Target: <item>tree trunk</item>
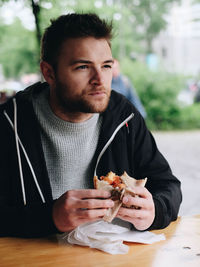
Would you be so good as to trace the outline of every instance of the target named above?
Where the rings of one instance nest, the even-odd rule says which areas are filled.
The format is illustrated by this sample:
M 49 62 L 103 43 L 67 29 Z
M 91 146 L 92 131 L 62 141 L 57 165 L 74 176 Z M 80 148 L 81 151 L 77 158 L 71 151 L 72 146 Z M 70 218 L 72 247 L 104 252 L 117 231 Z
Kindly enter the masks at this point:
M 31 0 L 32 11 L 35 19 L 36 30 L 36 34 L 37 44 L 38 51 L 40 50 L 40 46 L 41 34 L 40 19 L 40 11 L 41 9 L 39 5 L 39 1 Z

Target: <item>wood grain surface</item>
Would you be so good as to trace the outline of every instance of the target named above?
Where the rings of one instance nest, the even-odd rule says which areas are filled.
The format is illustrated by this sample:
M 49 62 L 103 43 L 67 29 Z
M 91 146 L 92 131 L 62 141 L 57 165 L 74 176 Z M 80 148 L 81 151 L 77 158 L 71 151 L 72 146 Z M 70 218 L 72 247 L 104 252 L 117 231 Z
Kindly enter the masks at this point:
M 37 239 L 5 238 L 0 238 L 0 266 L 5 267 L 11 266 L 15 267 L 35 266 L 33 267 L 42 266 L 58 267 L 61 266 L 73 266 L 110 267 L 114 266 L 139 267 L 195 267 L 200 266 L 200 215 L 195 216 L 181 217 L 176 222 L 172 222 L 167 228 L 161 230 L 151 231 L 158 234 L 163 233 L 165 234 L 166 240 L 155 243 L 151 245 L 138 244 L 134 243 L 127 243 L 130 248 L 128 254 L 122 255 L 110 255 L 98 250 L 74 245 L 59 245 L 57 241 L 56 237 L 52 237 Z

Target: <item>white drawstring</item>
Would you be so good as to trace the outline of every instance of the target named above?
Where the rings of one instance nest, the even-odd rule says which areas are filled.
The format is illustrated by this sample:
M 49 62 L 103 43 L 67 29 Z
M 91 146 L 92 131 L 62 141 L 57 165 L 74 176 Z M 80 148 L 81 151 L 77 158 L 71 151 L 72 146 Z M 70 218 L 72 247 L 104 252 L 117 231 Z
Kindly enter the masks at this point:
M 20 175 L 21 184 L 23 197 L 24 205 L 26 205 L 26 197 L 24 184 L 23 173 L 22 169 L 21 158 L 19 148 L 19 146 L 17 132 L 17 114 L 16 105 L 16 101 L 17 100 L 13 99 L 14 109 L 14 129 L 16 145 L 18 160 L 19 169 Z
M 98 164 L 102 156 L 110 144 L 113 140 L 118 131 L 125 125 L 126 125 L 128 121 L 132 119 L 134 117 L 134 113 L 130 113 L 132 114 L 126 118 L 122 123 L 120 123 L 113 133 L 112 135 L 103 148 L 100 153 L 97 159 L 96 165 L 95 167 L 94 176 L 96 176 L 96 172 Z
M 14 97 L 13 101 L 14 107 L 14 126 L 10 118 L 5 110 L 4 109 L 4 114 L 14 131 L 15 135 L 16 146 L 18 159 L 19 168 L 21 184 L 22 189 L 23 199 L 24 205 L 26 205 L 26 197 L 24 183 L 22 167 L 21 158 L 20 156 L 19 143 L 21 147 L 28 164 L 30 169 L 33 176 L 34 181 L 43 203 L 45 203 L 45 200 L 39 185 L 34 171 L 31 163 L 24 147 L 18 135 L 17 130 L 17 109 L 16 100 Z

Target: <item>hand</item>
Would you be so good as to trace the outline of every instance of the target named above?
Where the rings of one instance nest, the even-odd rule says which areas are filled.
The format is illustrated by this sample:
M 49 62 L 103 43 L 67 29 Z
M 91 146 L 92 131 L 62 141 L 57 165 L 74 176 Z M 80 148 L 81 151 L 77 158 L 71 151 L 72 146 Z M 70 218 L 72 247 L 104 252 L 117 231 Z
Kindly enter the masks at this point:
M 59 231 L 64 232 L 69 231 L 84 223 L 89 222 L 95 221 L 103 217 L 106 213 L 107 209 L 113 206 L 114 202 L 108 198 L 111 196 L 109 192 L 101 190 L 91 189 L 85 190 L 72 190 L 68 191 L 61 196 L 54 204 L 53 209 L 53 220 L 55 225 Z
M 139 230 L 145 230 L 150 227 L 154 220 L 155 216 L 155 208 L 153 199 L 151 193 L 144 187 L 138 186 L 133 188 L 133 190 L 137 196 L 134 197 L 130 195 L 125 195 L 122 200 L 123 204 L 123 205 L 119 210 L 117 217 L 118 217 L 133 224 L 136 229 Z M 134 208 L 130 206 L 138 207 Z

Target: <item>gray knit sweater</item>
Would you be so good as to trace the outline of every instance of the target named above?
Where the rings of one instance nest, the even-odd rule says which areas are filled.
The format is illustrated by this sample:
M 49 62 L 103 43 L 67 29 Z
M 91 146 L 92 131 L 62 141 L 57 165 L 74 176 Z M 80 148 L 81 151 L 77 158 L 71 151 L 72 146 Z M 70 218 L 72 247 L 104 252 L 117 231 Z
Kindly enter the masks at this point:
M 45 90 L 38 95 L 33 100 L 34 109 L 40 125 L 42 143 L 45 159 L 52 189 L 53 199 L 60 197 L 65 191 L 72 189 L 76 189 L 93 188 L 93 175 L 95 162 L 93 160 L 98 141 L 102 120 L 101 116 L 98 114 L 94 114 L 89 120 L 79 123 L 73 123 L 62 120 L 53 113 L 48 102 L 49 90 Z

